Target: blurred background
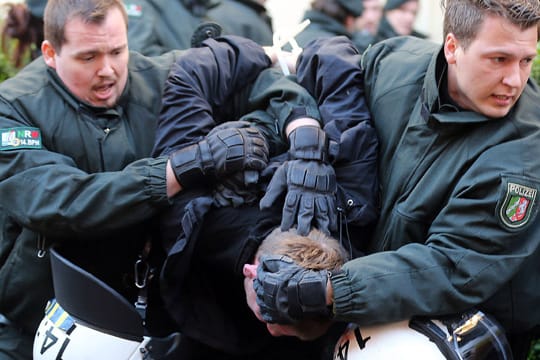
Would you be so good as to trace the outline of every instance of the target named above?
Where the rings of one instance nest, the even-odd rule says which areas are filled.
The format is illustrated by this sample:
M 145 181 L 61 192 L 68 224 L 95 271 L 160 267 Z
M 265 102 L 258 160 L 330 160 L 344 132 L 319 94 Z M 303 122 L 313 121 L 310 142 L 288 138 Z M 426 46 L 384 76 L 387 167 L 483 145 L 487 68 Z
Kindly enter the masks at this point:
M 287 32 L 301 21 L 304 12 L 309 6 L 312 0 L 266 0 L 266 6 L 273 19 L 274 30 Z M 442 10 L 440 6 L 440 0 L 420 0 L 420 10 L 417 17 L 415 28 L 425 34 L 429 35 L 430 39 L 438 42 L 442 42 Z M 386 0 L 380 0 L 384 4 Z

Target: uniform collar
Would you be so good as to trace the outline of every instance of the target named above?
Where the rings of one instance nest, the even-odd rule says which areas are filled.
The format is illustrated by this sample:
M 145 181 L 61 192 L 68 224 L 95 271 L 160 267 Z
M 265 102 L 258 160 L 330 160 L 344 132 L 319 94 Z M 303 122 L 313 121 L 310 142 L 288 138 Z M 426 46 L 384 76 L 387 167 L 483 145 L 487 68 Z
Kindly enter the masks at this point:
M 117 105 L 116 107 L 110 108 L 100 107 L 94 106 L 83 101 L 74 95 L 69 91 L 64 83 L 60 78 L 54 68 L 48 67 L 47 72 L 53 86 L 62 98 L 72 107 L 78 111 L 82 111 L 91 113 L 97 116 L 114 117 L 119 117 L 123 114 L 122 105 L 126 103 L 128 98 L 129 78 Z
M 318 27 L 328 32 L 330 32 L 336 35 L 343 35 L 351 39 L 352 35 L 341 22 L 322 12 L 317 10 L 310 9 L 305 12 L 303 20 L 309 19 L 311 22 L 310 26 Z
M 461 109 L 449 96 L 447 88 L 447 65 L 442 46 L 440 50 L 434 54 L 428 66 L 424 82 L 422 94 L 422 115 L 425 121 L 433 119 L 441 123 L 471 124 L 484 122 L 490 120 L 485 116 L 474 112 Z

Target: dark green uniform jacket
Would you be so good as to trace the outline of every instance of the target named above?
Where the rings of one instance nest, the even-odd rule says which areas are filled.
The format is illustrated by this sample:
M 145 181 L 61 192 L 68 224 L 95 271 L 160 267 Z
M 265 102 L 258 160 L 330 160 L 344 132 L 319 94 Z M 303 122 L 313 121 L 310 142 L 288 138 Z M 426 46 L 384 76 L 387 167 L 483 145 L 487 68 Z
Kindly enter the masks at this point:
M 248 38 L 264 46 L 270 46 L 273 42 L 273 35 L 272 20 L 268 14 L 265 7 L 257 0 L 222 0 L 219 5 L 209 10 L 208 15 L 212 19 L 221 25 L 223 29 L 223 34 L 237 35 Z
M 145 223 L 160 207 L 167 204 L 165 173 L 166 158 L 149 158 L 153 146 L 157 115 L 161 105 L 162 87 L 170 67 L 175 60 L 172 53 L 155 59 L 149 59 L 131 52 L 127 85 L 117 107 L 108 109 L 89 106 L 71 95 L 53 70 L 46 66 L 42 58 L 37 59 L 18 74 L 0 85 L 0 313 L 29 333 L 34 333 L 42 316 L 45 304 L 53 296 L 48 257 L 38 257 L 38 251 L 44 245 L 59 241 L 78 242 L 82 253 L 88 252 L 88 262 L 97 261 L 90 254 L 104 255 L 99 261 L 105 269 L 125 265 L 133 268 L 130 250 L 144 239 Z M 114 253 L 114 249 L 122 249 L 122 259 L 107 259 L 107 254 Z M 111 278 L 111 285 L 117 285 L 117 279 Z
M 207 11 L 209 7 L 215 6 L 218 2 L 209 0 L 205 6 L 203 1 L 199 1 L 200 5 L 196 10 L 192 11 L 184 5 L 184 1 L 180 0 L 124 0 L 128 16 L 128 33 L 129 49 L 148 55 L 158 55 L 173 49 L 186 49 L 191 47 L 191 39 L 195 29 L 201 22 L 210 20 L 207 16 Z
M 387 16 L 383 16 L 379 25 L 377 33 L 374 40 L 376 42 L 382 41 L 390 38 L 400 36 L 388 21 L 386 17 Z M 427 38 L 426 35 L 415 30 L 409 35 L 421 38 Z
M 431 315 L 457 312 L 476 306 L 496 317 L 510 333 L 525 331 L 540 324 L 540 222 L 537 215 L 540 184 L 540 157 L 537 150 L 540 143 L 540 92 L 537 85 L 530 80 L 515 107 L 503 118 L 487 118 L 477 113 L 461 110 L 447 102 L 445 92 L 439 93 L 438 83 L 444 89 L 446 61 L 439 45 L 412 37 L 398 37 L 376 44 L 365 53 L 359 66 L 360 57 L 344 37 L 314 45 L 312 49 L 305 49 L 306 59 L 313 59 L 314 63 L 299 64 L 298 77 L 306 70 L 315 73 L 316 64 L 332 63 L 333 72 L 316 74 L 329 86 L 321 91 L 329 92 L 334 85 L 350 94 L 362 90 L 362 83 L 344 84 L 342 74 L 358 73 L 357 79 L 364 79 L 365 94 L 379 138 L 380 146 L 381 215 L 368 250 L 374 254 L 352 260 L 343 267 L 344 272 L 332 278 L 335 299 L 334 308 L 336 319 L 364 324 L 395 321 L 423 314 Z M 319 57 L 313 57 L 311 51 L 318 51 Z
M 173 49 L 186 49 L 192 47 L 191 41 L 195 30 L 203 22 L 211 21 L 221 25 L 223 35 L 236 35 L 248 38 L 262 45 L 272 45 L 272 30 L 265 12 L 258 13 L 253 9 L 261 10 L 249 1 L 228 1 L 223 3 L 217 0 L 200 1 L 196 2 L 185 0 L 124 0 L 129 19 L 128 36 L 130 49 L 140 52 L 146 55 L 158 55 Z M 184 4 L 189 3 L 198 3 L 196 9 L 191 9 Z
M 325 38 L 342 35 L 351 38 L 352 34 L 348 31 L 342 23 L 326 14 L 317 10 L 307 10 L 302 21 L 306 20 L 310 20 L 310 24 L 299 34 L 295 38 L 299 46 L 303 47 L 311 41 L 316 39 Z

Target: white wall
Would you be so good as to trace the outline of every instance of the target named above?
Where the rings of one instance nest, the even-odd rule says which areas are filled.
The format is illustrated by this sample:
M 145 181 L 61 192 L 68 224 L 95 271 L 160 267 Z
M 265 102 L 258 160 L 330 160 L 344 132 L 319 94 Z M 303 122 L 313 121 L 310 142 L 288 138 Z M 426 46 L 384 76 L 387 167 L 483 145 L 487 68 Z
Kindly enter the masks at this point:
M 301 21 L 305 9 L 309 8 L 310 0 L 266 0 L 266 7 L 273 18 L 274 30 L 289 33 L 293 27 Z M 429 35 L 432 40 L 439 42 L 442 40 L 442 13 L 439 0 L 420 0 L 420 11 L 418 15 L 416 29 Z

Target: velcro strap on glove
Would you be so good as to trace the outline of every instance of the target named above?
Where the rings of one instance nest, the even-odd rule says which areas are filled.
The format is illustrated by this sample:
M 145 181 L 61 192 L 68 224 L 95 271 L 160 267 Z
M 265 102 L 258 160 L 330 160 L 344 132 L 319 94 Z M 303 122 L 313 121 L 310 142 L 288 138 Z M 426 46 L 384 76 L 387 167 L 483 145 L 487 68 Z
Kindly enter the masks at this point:
M 290 145 L 289 150 L 289 154 L 292 159 L 316 160 L 325 162 L 327 161 L 328 145 L 328 140 L 325 132 L 321 128 L 314 126 L 300 126 L 292 131 L 289 136 L 289 141 Z
M 203 140 L 197 144 L 194 144 L 173 152 L 169 157 L 171 166 L 176 178 L 182 187 L 189 188 L 199 186 L 206 183 L 210 180 L 207 175 L 213 174 L 214 170 L 214 162 L 207 142 Z
M 287 290 L 288 292 L 289 307 L 288 311 L 291 318 L 298 319 L 318 317 L 329 318 L 331 313 L 329 308 L 326 304 L 326 289 L 328 276 L 329 272 L 325 271 L 304 271 L 298 273 L 290 279 Z
M 207 141 L 208 140 L 203 140 L 198 143 L 200 158 L 201 167 L 203 174 L 208 175 L 213 175 L 215 171 L 215 163 L 213 158 L 211 149 Z
M 242 137 L 242 133 L 237 129 L 224 129 L 223 131 L 216 133 L 216 137 L 222 142 L 222 146 L 217 146 L 216 149 L 223 150 L 227 152 L 222 156 L 225 160 L 225 171 L 239 171 L 243 169 L 246 155 L 244 147 L 246 140 Z M 258 131 L 254 129 L 243 129 L 243 131 L 253 133 Z

